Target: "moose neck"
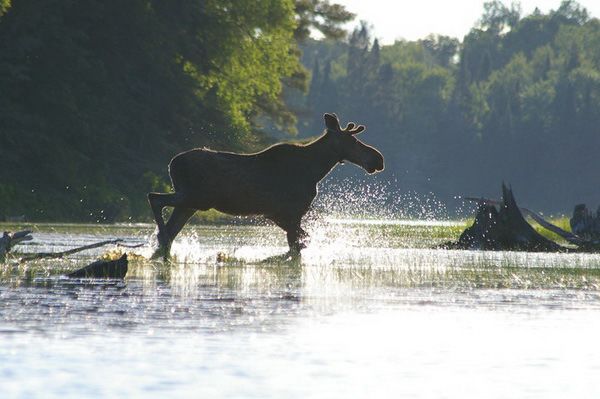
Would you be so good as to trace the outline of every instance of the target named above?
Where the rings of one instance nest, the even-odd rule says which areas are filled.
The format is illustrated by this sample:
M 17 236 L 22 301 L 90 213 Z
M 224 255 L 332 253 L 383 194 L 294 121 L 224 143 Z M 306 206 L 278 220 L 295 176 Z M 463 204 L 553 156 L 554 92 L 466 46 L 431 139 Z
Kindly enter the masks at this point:
M 341 160 L 338 152 L 326 133 L 314 141 L 305 146 L 310 162 L 308 169 L 311 173 L 311 177 L 315 180 L 315 183 L 323 179 Z

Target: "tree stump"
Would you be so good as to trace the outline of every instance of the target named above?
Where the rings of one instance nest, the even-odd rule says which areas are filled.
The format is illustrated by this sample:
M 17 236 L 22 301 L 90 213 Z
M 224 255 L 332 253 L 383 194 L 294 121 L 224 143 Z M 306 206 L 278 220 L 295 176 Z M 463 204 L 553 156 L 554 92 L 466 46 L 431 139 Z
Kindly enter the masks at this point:
M 498 250 L 510 250 L 540 252 L 565 252 L 569 249 L 546 238 L 537 232 L 524 218 L 511 190 L 503 184 L 502 189 L 503 195 L 498 208 L 489 201 L 481 199 L 473 225 L 467 228 L 461 235 L 458 241 L 447 245 L 448 248 L 465 249 Z

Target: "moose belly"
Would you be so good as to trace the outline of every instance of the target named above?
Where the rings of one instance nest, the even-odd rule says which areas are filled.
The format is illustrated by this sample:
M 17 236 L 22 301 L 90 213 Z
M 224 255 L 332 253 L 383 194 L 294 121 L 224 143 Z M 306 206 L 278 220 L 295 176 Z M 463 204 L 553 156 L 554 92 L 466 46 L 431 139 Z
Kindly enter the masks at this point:
M 298 197 L 292 197 L 284 190 L 277 192 L 262 190 L 257 190 L 247 191 L 240 188 L 235 190 L 224 190 L 216 196 L 212 206 L 219 211 L 229 214 L 246 216 L 247 215 L 267 215 L 286 213 L 286 209 L 296 209 L 301 206 L 300 202 Z M 307 200 L 309 204 L 312 198 Z

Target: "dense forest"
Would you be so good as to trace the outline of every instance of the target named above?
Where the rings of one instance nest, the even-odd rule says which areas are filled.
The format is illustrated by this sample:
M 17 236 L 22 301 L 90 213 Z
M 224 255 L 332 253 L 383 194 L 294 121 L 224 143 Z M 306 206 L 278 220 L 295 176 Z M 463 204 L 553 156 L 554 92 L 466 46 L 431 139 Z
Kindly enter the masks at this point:
M 495 1 L 485 3 L 481 19 L 463 39 L 438 36 L 381 46 L 364 23 L 351 33 L 341 28 L 355 17 L 341 6 L 320 0 L 199 1 L 133 0 L 0 0 L 0 216 L 25 215 L 28 220 L 109 221 L 150 219 L 145 194 L 150 190 L 168 190 L 166 164 L 177 151 L 199 146 L 251 152 L 277 140 L 303 140 L 323 131 L 322 112 L 331 112 L 369 126 L 364 140 L 379 147 L 386 157 L 386 170 L 378 180 L 393 183 L 393 192 L 435 196 L 444 203 L 461 194 L 494 196 L 502 180 L 511 182 L 521 202 L 536 209 L 567 212 L 577 202 L 600 203 L 600 185 L 596 185 L 595 160 L 600 148 L 600 22 L 574 1 L 564 1 L 557 10 L 523 16 L 518 6 Z M 355 170 L 343 167 L 342 175 Z M 310 38 L 318 30 L 320 39 Z
M 576 203 L 585 202 L 594 207 L 600 202 L 600 187 L 597 183 L 598 159 L 600 152 L 600 21 L 589 16 L 586 10 L 573 1 L 564 1 L 558 9 L 545 14 L 536 12 L 522 17 L 518 5 L 506 6 L 499 2 L 487 2 L 480 22 L 460 41 L 451 37 L 433 36 L 415 42 L 397 41 L 392 45 L 382 46 L 370 37 L 369 28 L 365 25 L 353 32 L 345 42 L 312 41 L 303 46 L 303 62 L 312 68 L 312 79 L 305 103 L 310 109 L 302 119 L 308 131 L 315 131 L 320 125 L 318 110 L 330 108 L 368 125 L 365 139 L 380 146 L 386 156 L 387 172 L 396 182 L 398 192 L 414 191 L 421 195 L 432 193 L 445 203 L 460 195 L 484 195 L 496 198 L 500 181 L 511 182 L 521 202 L 541 210 L 569 212 Z

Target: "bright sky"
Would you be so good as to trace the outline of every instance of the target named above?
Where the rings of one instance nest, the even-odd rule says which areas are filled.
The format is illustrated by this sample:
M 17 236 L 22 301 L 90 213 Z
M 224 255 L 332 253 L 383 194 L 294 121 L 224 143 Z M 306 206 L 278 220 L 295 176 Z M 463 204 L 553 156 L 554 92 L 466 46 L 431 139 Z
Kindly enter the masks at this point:
M 424 37 L 431 33 L 441 34 L 462 39 L 467 32 L 474 26 L 483 13 L 484 0 L 340 0 L 331 0 L 330 2 L 345 5 L 347 9 L 357 15 L 356 22 L 352 23 L 352 27 L 361 20 L 365 20 L 374 27 L 374 37 L 378 38 L 383 44 L 391 44 L 396 39 L 416 40 Z M 528 15 L 537 7 L 544 13 L 559 7 L 561 0 L 520 0 L 523 15 Z M 600 17 L 600 0 L 579 0 L 579 4 L 586 8 L 592 17 Z M 509 5 L 510 0 L 503 3 Z

